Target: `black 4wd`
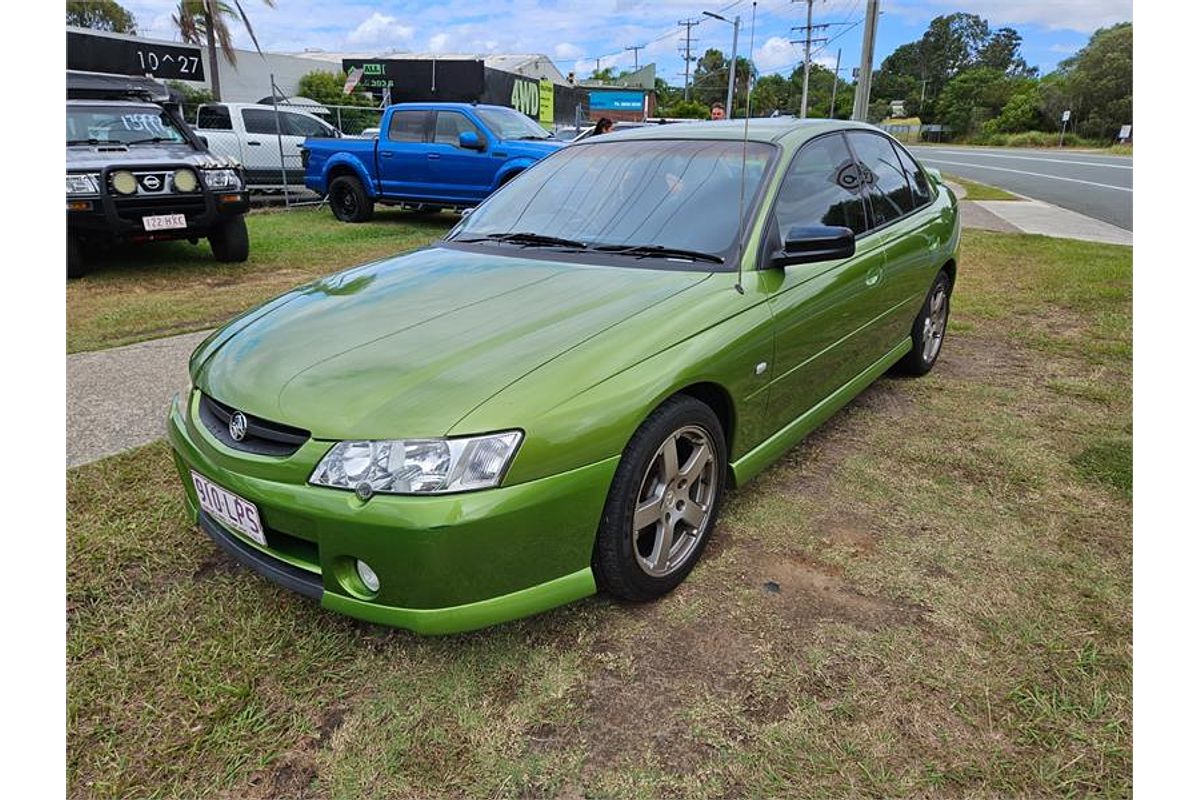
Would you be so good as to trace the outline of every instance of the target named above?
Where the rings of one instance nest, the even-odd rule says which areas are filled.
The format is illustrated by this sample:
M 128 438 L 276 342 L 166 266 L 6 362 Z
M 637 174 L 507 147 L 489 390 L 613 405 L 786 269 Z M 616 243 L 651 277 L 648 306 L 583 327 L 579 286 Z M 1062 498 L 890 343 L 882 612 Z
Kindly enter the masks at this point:
M 66 157 L 67 227 L 67 277 L 76 277 L 86 272 L 86 259 L 97 247 L 115 243 L 208 238 L 214 257 L 221 262 L 245 262 L 250 250 L 244 215 L 249 207 L 243 168 L 234 161 L 210 154 L 204 141 L 185 124 L 166 87 L 151 79 L 68 73 Z

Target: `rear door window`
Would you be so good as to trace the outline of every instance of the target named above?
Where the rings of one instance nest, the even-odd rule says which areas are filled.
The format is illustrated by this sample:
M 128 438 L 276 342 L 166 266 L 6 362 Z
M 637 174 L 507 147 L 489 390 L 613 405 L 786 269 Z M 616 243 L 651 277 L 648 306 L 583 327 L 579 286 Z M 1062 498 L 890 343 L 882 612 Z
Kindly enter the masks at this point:
M 851 131 L 847 134 L 862 171 L 865 187 L 872 214 L 872 227 L 884 226 L 912 211 L 915 207 L 909 183 L 891 142 L 883 136 L 866 131 Z
M 861 175 L 841 134 L 820 137 L 806 144 L 791 164 L 781 184 L 775 207 L 776 220 L 781 237 L 785 239 L 790 228 L 806 226 L 837 226 L 850 228 L 856 235 L 866 232 L 868 224 L 862 191 Z
M 232 130 L 233 126 L 229 109 L 223 106 L 203 106 L 198 109 L 197 127 L 212 130 Z
M 393 113 L 389 125 L 387 138 L 394 142 L 401 142 L 420 143 L 426 140 L 425 134 L 427 111 L 398 111 Z

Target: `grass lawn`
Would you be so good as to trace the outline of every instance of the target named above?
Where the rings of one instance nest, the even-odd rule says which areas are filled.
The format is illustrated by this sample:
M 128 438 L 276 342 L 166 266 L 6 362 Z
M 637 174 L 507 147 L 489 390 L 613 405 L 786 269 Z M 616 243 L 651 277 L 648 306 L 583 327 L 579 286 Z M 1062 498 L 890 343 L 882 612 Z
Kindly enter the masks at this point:
M 184 519 L 180 490 L 164 444 L 156 444 L 68 472 L 68 792 L 78 798 L 563 797 L 1128 796 L 1131 792 L 1131 255 L 1130 248 L 967 230 L 948 341 L 937 369 L 921 380 L 884 378 L 752 484 L 731 496 L 703 561 L 679 590 L 655 605 L 623 605 L 601 597 L 468 636 L 427 639 L 334 616 L 234 565 Z M 379 250 L 394 249 L 394 235 L 384 233 Z
M 943 177 L 947 180 L 958 184 L 966 190 L 966 195 L 963 199 L 975 201 L 980 200 L 986 201 L 993 200 L 1019 200 L 1022 199 L 1000 188 L 980 183 L 958 176 L 944 173 Z
M 459 218 L 449 212 L 425 216 L 381 206 L 370 223 L 352 225 L 337 221 L 328 209 L 259 210 L 246 216 L 252 244 L 250 259 L 243 264 L 221 264 L 214 260 L 205 240 L 194 246 L 184 241 L 125 247 L 97 256 L 90 275 L 67 283 L 67 352 L 99 349 L 216 326 L 251 306 L 316 277 L 385 256 L 420 247 L 440 238 Z

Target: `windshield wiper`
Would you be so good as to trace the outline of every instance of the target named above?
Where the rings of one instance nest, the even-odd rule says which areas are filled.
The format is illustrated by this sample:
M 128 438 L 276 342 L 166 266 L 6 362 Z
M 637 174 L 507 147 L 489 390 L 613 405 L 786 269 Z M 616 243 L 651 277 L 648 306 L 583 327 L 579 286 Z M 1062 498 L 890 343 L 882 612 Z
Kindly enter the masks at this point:
M 167 142 L 175 142 L 175 139 L 167 137 L 156 137 L 158 136 L 130 141 L 123 143 L 129 145 Z
M 664 247 L 659 245 L 628 245 L 603 244 L 590 246 L 589 250 L 624 255 L 629 255 L 641 258 L 655 258 L 686 259 L 696 261 L 705 261 L 713 263 L 724 263 L 724 259 L 720 256 L 710 253 L 685 249 Z
M 584 243 L 579 241 L 557 237 L 543 235 L 531 232 L 509 232 L 488 234 L 482 237 L 466 239 L 457 239 L 451 240 L 467 243 L 483 241 L 495 241 L 530 246 L 567 247 L 581 249 L 587 247 Z
M 66 146 L 79 145 L 95 145 L 108 144 L 111 143 L 95 138 L 88 138 L 86 139 L 70 139 L 66 141 Z M 121 143 L 113 143 L 117 145 Z

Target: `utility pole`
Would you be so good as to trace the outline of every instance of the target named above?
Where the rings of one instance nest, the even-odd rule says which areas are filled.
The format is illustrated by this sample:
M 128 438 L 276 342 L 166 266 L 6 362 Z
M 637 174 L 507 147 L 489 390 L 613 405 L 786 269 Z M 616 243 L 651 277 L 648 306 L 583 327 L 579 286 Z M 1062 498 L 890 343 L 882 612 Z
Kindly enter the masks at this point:
M 811 36 L 814 30 L 828 28 L 829 24 L 812 25 L 813 0 L 807 0 L 807 24 L 802 28 L 793 26 L 792 30 L 804 30 L 804 38 L 800 40 L 792 40 L 793 44 L 804 43 L 804 68 L 802 88 L 801 110 L 800 114 L 801 118 L 807 118 L 809 80 L 811 65 L 811 47 L 814 42 L 825 42 L 826 38 L 815 39 Z
M 685 68 L 684 102 L 690 100 L 690 65 L 691 61 L 695 60 L 691 55 L 691 47 L 693 40 L 691 36 L 691 28 L 699 24 L 700 20 L 694 20 L 689 19 L 678 22 L 678 24 L 685 27 L 685 50 L 684 54 Z
M 867 120 L 871 85 L 873 57 L 879 10 L 878 0 L 867 0 L 867 4 L 862 44 L 862 52 L 852 118 L 859 121 Z
M 841 47 L 837 52 L 833 84 L 831 95 L 831 104 L 829 118 L 835 119 L 836 97 L 840 73 L 840 69 Z
M 638 68 L 638 51 L 645 48 L 645 45 L 641 45 L 639 46 L 632 46 L 623 48 L 626 51 L 633 51 L 634 55 L 634 64 L 635 72 Z

